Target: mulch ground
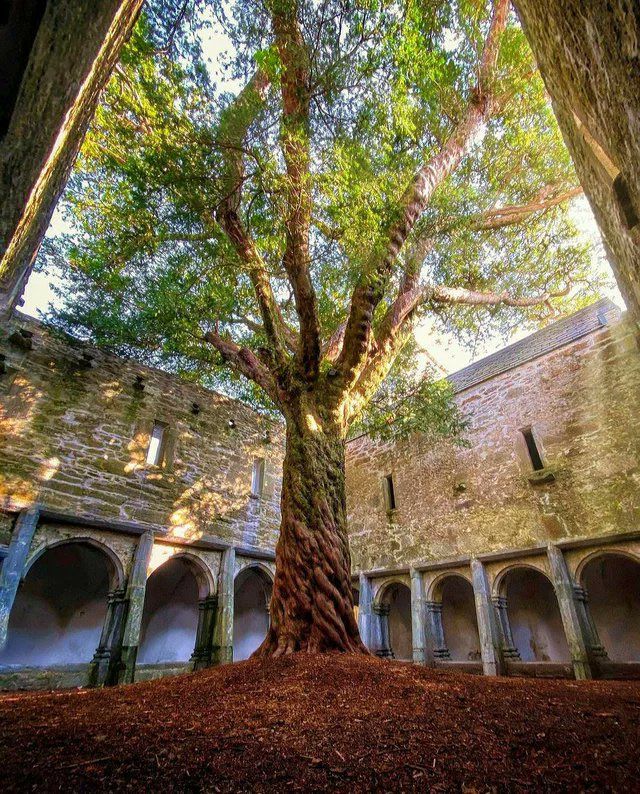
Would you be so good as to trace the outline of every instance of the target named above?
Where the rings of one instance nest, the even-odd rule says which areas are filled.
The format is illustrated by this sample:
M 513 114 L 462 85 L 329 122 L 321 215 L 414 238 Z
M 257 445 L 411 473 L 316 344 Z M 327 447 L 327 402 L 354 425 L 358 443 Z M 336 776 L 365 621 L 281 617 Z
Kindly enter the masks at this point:
M 0 694 L 0 787 L 3 791 L 54 790 L 81 791 L 138 789 L 144 791 L 478 791 L 637 791 L 640 784 L 640 682 L 581 682 L 483 678 L 437 671 L 365 657 L 297 655 L 276 661 L 254 660 L 174 678 L 110 689 Z

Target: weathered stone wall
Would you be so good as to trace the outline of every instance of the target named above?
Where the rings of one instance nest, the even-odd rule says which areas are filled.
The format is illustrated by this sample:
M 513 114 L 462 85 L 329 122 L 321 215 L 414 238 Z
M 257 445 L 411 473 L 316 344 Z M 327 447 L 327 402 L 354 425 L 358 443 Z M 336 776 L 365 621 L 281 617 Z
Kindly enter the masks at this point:
M 279 522 L 279 488 L 282 459 L 282 439 L 278 426 L 269 425 L 247 406 L 180 379 L 51 334 L 36 322 L 21 320 L 10 325 L 0 343 L 4 371 L 0 376 L 0 507 L 7 511 L 21 510 L 37 502 L 46 510 L 109 521 L 132 522 L 142 528 L 163 529 L 180 541 L 193 542 L 211 536 L 233 544 L 269 548 L 275 545 Z M 146 452 L 154 420 L 167 423 L 167 460 L 163 466 L 146 465 Z M 250 497 L 253 458 L 266 459 L 266 475 L 262 499 Z M 8 541 L 8 522 L 0 523 L 0 543 Z
M 0 315 L 11 309 L 22 290 L 32 262 L 48 225 L 59 196 L 64 187 L 103 88 L 135 23 L 143 0 L 65 0 L 65 2 L 47 2 L 24 71 L 6 135 L 0 135 Z M 19 44 L 15 35 L 1 42 L 8 59 Z M 20 13 L 24 15 L 35 14 L 31 4 L 21 4 Z M 14 60 L 20 61 L 20 54 L 16 52 Z
M 626 321 L 594 331 L 581 339 L 460 392 L 455 399 L 471 423 L 466 435 L 469 448 L 442 442 L 433 445 L 420 435 L 399 443 L 376 443 L 363 436 L 349 443 L 347 459 L 348 518 L 354 569 L 361 570 L 398 567 L 510 549 L 525 549 L 561 539 L 599 536 L 637 530 L 640 522 L 640 416 L 637 408 L 640 391 L 640 358 L 632 323 Z M 520 429 L 532 426 L 552 482 L 531 483 L 532 467 Z M 382 479 L 393 474 L 397 510 L 386 513 Z
M 614 0 L 606 3 L 594 0 L 513 0 L 552 99 L 555 112 L 578 174 L 612 255 L 612 265 L 630 313 L 640 322 L 640 7 L 631 0 Z M 613 182 L 618 173 L 620 178 L 616 187 Z

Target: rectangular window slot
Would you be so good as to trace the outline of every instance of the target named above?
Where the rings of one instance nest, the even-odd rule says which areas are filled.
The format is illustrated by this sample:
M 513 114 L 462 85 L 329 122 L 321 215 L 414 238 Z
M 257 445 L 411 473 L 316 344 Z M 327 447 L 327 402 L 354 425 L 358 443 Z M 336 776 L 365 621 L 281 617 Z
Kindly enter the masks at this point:
M 155 421 L 150 436 L 146 459 L 147 464 L 154 465 L 161 465 L 164 453 L 167 425 L 164 423 Z
M 251 491 L 251 495 L 255 498 L 261 498 L 264 486 L 265 470 L 265 458 L 255 458 L 253 464 Z
M 530 460 L 534 470 L 537 471 L 544 469 L 544 464 L 533 434 L 531 427 L 521 430 L 522 434 L 525 440 Z
M 387 511 L 391 511 L 396 509 L 396 503 L 393 479 L 393 475 L 390 474 L 385 476 L 383 481 L 385 505 Z

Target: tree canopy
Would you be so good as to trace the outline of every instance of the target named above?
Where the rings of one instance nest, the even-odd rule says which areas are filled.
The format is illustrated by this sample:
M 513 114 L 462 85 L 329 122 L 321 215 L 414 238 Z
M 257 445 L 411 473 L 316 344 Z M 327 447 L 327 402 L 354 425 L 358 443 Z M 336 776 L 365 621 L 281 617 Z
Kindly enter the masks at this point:
M 412 327 L 429 314 L 440 328 L 467 342 L 580 307 L 600 289 L 589 255 L 568 214 L 569 201 L 581 191 L 523 33 L 505 2 L 401 0 L 271 0 L 217 4 L 155 0 L 142 16 L 109 83 L 78 160 L 64 200 L 71 232 L 45 242 L 38 266 L 63 269 L 63 305 L 51 318 L 60 327 L 147 363 L 156 364 L 260 404 L 277 408 L 291 370 L 309 385 L 328 377 L 348 426 L 358 420 L 366 430 L 405 433 L 417 429 L 454 434 L 459 428 L 446 387 L 430 375 L 416 379 Z M 217 58 L 222 80 L 213 79 L 203 48 L 213 30 L 223 30 L 232 47 Z

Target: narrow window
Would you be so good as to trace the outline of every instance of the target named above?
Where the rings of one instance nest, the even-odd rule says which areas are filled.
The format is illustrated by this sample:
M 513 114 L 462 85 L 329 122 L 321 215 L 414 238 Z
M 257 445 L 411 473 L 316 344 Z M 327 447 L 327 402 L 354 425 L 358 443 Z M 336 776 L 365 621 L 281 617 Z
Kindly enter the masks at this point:
M 388 473 L 385 477 L 383 482 L 385 505 L 387 511 L 391 511 L 396 509 L 396 504 L 393 480 L 393 475 Z
M 164 452 L 164 444 L 167 426 L 167 424 L 155 421 L 150 436 L 146 459 L 147 464 L 156 465 L 161 465 Z
M 526 443 L 529 456 L 534 470 L 537 471 L 542 470 L 544 466 L 541 455 L 532 432 L 532 428 L 531 427 L 523 429 L 522 432 Z
M 265 468 L 265 462 L 264 458 L 255 458 L 253 464 L 252 478 L 251 491 L 251 495 L 256 498 L 261 498 L 264 484 Z

